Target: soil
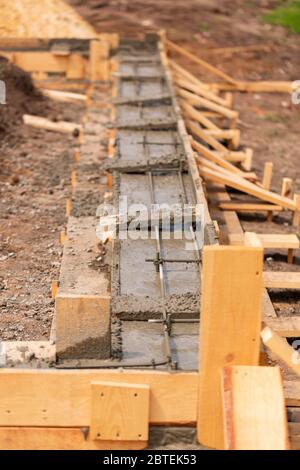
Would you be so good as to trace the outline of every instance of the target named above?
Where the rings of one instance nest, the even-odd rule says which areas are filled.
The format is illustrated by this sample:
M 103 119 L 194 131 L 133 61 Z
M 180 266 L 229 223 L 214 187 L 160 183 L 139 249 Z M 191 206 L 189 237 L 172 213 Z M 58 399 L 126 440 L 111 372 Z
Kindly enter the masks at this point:
M 75 121 L 80 119 L 81 109 L 76 105 L 66 106 L 49 101 L 36 90 L 29 76 L 19 69 L 8 64 L 5 59 L 0 58 L 1 80 L 4 79 L 7 87 L 7 104 L 0 107 L 1 165 L 0 170 L 0 340 L 47 340 L 49 335 L 54 307 L 51 295 L 51 281 L 59 277 L 61 249 L 59 243 L 59 233 L 66 225 L 65 208 L 65 201 L 70 192 L 70 175 L 75 143 L 74 139 L 65 135 L 38 130 L 24 126 L 22 122 L 22 114 L 29 113 L 51 118 Z
M 65 226 L 65 200 L 70 191 L 69 183 L 74 141 L 66 136 L 27 128 L 21 124 L 21 113 L 28 112 L 59 119 L 78 121 L 80 117 L 77 105 L 59 105 L 43 100 L 30 92 L 22 93 L 18 110 L 14 110 L 12 101 L 6 108 L 5 133 L 1 135 L 1 167 L 0 171 L 1 213 L 0 295 L 1 300 L 0 335 L 2 339 L 43 339 L 48 338 L 53 308 L 50 292 L 50 281 L 58 277 L 61 252 L 58 240 L 60 230 Z M 238 79 L 253 80 L 300 80 L 300 64 L 298 58 L 300 46 L 300 35 L 290 33 L 284 28 L 263 23 L 262 17 L 277 1 L 207 0 L 159 0 L 137 0 L 69 0 L 70 4 L 100 32 L 117 32 L 124 37 L 134 37 L 163 28 L 167 31 L 168 37 Z M 300 127 L 300 107 L 292 104 L 289 94 L 244 94 L 234 93 L 235 106 L 240 112 L 241 145 L 254 148 L 254 170 L 261 176 L 265 160 L 274 162 L 274 175 L 271 188 L 280 191 L 282 176 L 294 178 L 296 190 L 300 191 L 298 138 Z M 290 223 L 291 218 L 289 214 L 275 217 L 273 223 L 267 223 L 264 216 L 241 218 L 245 229 L 260 232 L 295 232 Z M 277 312 L 286 315 L 300 311 L 300 302 L 298 294 L 289 292 L 272 294 Z M 266 269 L 299 270 L 300 258 L 297 253 L 294 265 L 287 265 L 284 253 L 277 255 L 267 252 Z M 258 50 L 244 50 L 234 53 L 219 52 L 218 47 L 258 46 Z M 204 74 L 202 70 L 184 61 L 180 62 L 200 77 L 214 81 L 215 77 Z M 3 113 L 0 106 L 0 124 L 3 129 Z

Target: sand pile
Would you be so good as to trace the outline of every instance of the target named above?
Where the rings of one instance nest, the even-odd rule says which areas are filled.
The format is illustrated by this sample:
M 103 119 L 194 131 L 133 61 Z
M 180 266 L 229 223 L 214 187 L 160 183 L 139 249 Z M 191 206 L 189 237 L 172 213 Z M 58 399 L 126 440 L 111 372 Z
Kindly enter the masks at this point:
M 93 27 L 81 18 L 81 17 L 72 7 L 62 0 L 13 0 L 15 1 L 0 0 L 0 37 L 13 37 L 18 38 L 22 37 L 37 38 L 88 38 L 95 37 L 96 33 Z

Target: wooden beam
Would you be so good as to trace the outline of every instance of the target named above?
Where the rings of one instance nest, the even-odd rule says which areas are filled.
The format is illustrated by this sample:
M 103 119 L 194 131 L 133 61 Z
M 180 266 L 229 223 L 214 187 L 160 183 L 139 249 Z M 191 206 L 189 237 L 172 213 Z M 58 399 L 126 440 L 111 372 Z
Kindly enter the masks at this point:
M 207 62 L 199 58 L 182 47 L 169 40 L 166 39 L 165 43 L 166 43 L 167 48 L 171 49 L 182 55 L 187 58 L 191 61 L 199 65 L 215 75 L 232 84 L 235 85 L 237 84 L 236 80 L 235 80 L 225 73 L 221 71 Z
M 287 343 L 286 339 L 281 337 L 273 331 L 267 325 L 261 332 L 261 337 L 264 344 L 266 346 L 275 354 L 279 360 L 284 362 L 293 372 L 300 376 L 300 353 Z
M 292 192 L 293 180 L 290 178 L 283 178 L 282 183 L 281 195 L 284 197 L 290 197 Z
M 239 181 L 235 178 L 235 179 L 221 175 L 214 171 L 204 168 L 200 168 L 198 172 L 207 179 L 214 182 L 224 184 L 228 186 L 246 193 L 254 196 L 262 200 L 296 211 L 296 203 L 292 200 L 283 197 L 275 193 L 266 190 L 258 186 L 243 179 Z
M 276 206 L 271 204 L 253 203 L 241 203 L 232 201 L 226 202 L 222 201 L 219 205 L 220 209 L 228 211 L 243 212 L 266 212 L 270 211 L 279 212 L 283 210 L 284 209 L 280 206 Z
M 259 237 L 256 233 L 252 232 L 245 232 L 244 237 L 244 242 L 245 246 L 254 247 L 263 248 L 263 246 Z
M 89 435 L 88 428 L 52 427 L 0 427 L 0 449 L 11 450 L 98 450 L 139 450 L 143 449 L 147 446 L 147 442 L 135 441 L 124 442 L 116 441 L 108 441 L 92 440 Z
M 228 118 L 229 119 L 234 119 L 238 117 L 238 112 L 229 109 L 225 107 L 215 103 L 211 101 L 201 97 L 195 94 L 180 88 L 178 88 L 178 95 L 184 99 L 186 99 L 190 104 L 203 107 L 210 110 L 217 112 L 222 115 Z
M 193 149 L 199 153 L 204 157 L 210 161 L 236 174 L 242 174 L 243 172 L 229 162 L 228 162 L 217 153 L 212 151 L 202 144 L 198 142 L 194 139 L 191 140 L 191 145 Z
M 111 382 L 147 385 L 151 388 L 150 411 L 149 419 L 150 424 L 157 425 L 165 424 L 174 425 L 188 425 L 196 422 L 198 377 L 198 373 L 173 373 L 154 371 L 98 370 L 72 370 L 68 371 L 0 369 L 0 426 L 25 426 L 86 427 L 90 426 L 91 392 L 91 382 Z
M 106 359 L 110 357 L 110 296 L 108 279 L 105 272 L 100 273 L 91 266 L 99 254 L 98 244 L 99 240 L 96 235 L 96 220 L 92 217 L 70 217 L 68 222 L 67 237 L 65 241 L 60 276 L 60 282 L 55 307 L 56 329 L 56 342 L 57 354 L 59 358 L 71 358 L 76 359 L 85 358 L 90 359 L 97 358 Z
M 251 82 L 241 81 L 233 85 L 225 82 L 209 83 L 212 90 L 217 91 L 229 91 L 252 92 L 258 93 L 261 92 L 268 92 L 272 93 L 276 92 L 281 93 L 292 93 L 293 89 L 293 81 L 255 81 Z
M 23 117 L 24 124 L 36 128 L 54 132 L 70 134 L 78 133 L 82 128 L 82 124 L 73 123 L 62 121 L 54 122 L 49 120 L 45 118 L 32 115 L 25 114 Z
M 110 77 L 110 64 L 109 57 L 110 47 L 109 42 L 95 39 L 96 40 L 91 40 L 90 45 L 90 77 L 92 82 L 100 80 L 108 81 Z
M 198 439 L 200 443 L 209 447 L 220 449 L 224 448 L 223 420 L 220 371 L 224 366 L 236 364 L 247 365 L 259 365 L 259 337 L 261 325 L 262 269 L 262 249 L 256 248 L 216 246 L 204 247 L 203 256 L 203 271 L 200 330 L 199 375 L 198 428 Z
M 222 106 L 227 107 L 227 101 L 214 93 L 213 92 L 206 89 L 205 88 L 194 83 L 192 83 L 175 75 L 175 84 L 181 88 L 185 89 L 216 103 Z
M 85 103 L 87 100 L 87 95 L 82 94 L 55 90 L 43 89 L 43 94 L 53 100 L 61 102 L 81 103 Z
M 183 115 L 189 118 L 198 122 L 202 125 L 208 129 L 213 129 L 217 130 L 221 129 L 217 126 L 201 112 L 197 110 L 186 101 L 184 100 L 180 100 L 180 104 Z
M 277 289 L 300 289 L 300 272 L 280 272 L 268 271 L 264 273 L 264 284 L 266 288 Z
M 134 441 L 140 441 L 147 442 L 149 434 L 150 385 L 145 385 L 126 383 L 98 382 L 92 382 L 92 394 L 90 435 L 91 439 L 105 441 Z
M 281 374 L 279 367 L 264 367 L 232 366 L 223 368 L 223 394 L 224 412 L 225 444 L 226 450 L 289 450 L 287 420 Z
M 266 162 L 264 166 L 263 182 L 262 183 L 263 188 L 267 190 L 270 190 L 272 178 L 273 170 L 273 166 L 274 166 L 272 162 Z

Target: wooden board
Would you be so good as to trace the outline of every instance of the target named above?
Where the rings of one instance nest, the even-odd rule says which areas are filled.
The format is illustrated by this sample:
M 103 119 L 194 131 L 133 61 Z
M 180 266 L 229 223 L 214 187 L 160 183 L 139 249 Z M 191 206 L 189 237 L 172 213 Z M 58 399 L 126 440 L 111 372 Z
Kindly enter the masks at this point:
M 264 272 L 263 276 L 264 280 L 264 284 L 266 288 L 279 289 L 300 289 L 300 272 L 275 272 L 269 271 L 271 272 Z
M 92 382 L 91 415 L 90 438 L 104 441 L 148 441 L 149 427 L 150 391 L 149 385 L 142 385 L 126 383 L 98 382 Z
M 173 373 L 154 371 L 99 370 L 30 370 L 0 369 L 0 426 L 13 427 L 17 426 L 32 427 L 90 427 L 91 395 L 91 383 L 106 381 L 119 383 L 121 382 L 134 384 L 149 385 L 151 390 L 149 419 L 150 425 L 195 425 L 197 421 L 197 401 L 199 378 L 198 373 L 187 373 L 183 372 Z M 288 406 L 300 407 L 300 381 L 285 381 L 284 385 L 286 401 Z M 213 417 L 209 416 L 209 420 Z
M 282 361 L 294 372 L 300 377 L 300 353 L 287 343 L 286 339 L 282 338 L 268 327 L 265 327 L 261 333 L 261 337 L 264 344 Z
M 261 325 L 262 281 L 262 249 L 256 248 L 215 246 L 204 248 L 200 331 L 199 378 L 198 427 L 198 439 L 202 444 L 213 448 L 222 449 L 224 445 L 222 401 L 221 390 L 221 370 L 224 366 L 237 364 L 246 365 L 259 365 L 259 337 Z
M 170 374 L 166 372 L 152 371 L 94 370 L 47 371 L 43 370 L 30 371 L 0 369 L 0 426 L 49 426 L 82 427 L 90 425 L 91 392 L 91 383 L 104 381 L 148 385 L 151 389 L 150 412 L 149 420 L 151 424 L 166 424 L 181 425 L 195 423 L 197 403 L 198 373 L 176 373 Z
M 99 240 L 96 235 L 97 220 L 93 217 L 69 217 L 67 235 L 64 246 L 60 276 L 60 280 L 55 309 L 57 338 L 56 339 L 57 355 L 62 358 L 91 358 L 106 359 L 110 357 L 110 297 L 109 284 L 106 273 L 93 269 L 93 262 L 101 253 L 98 248 Z
M 224 412 L 225 444 L 227 450 L 289 450 L 287 422 L 282 382 L 280 369 L 276 367 L 261 367 L 233 366 L 223 368 L 223 396 Z
M 46 427 L 42 428 L 36 427 L 9 427 L 5 428 L 0 428 L 0 449 L 3 450 L 88 450 L 139 450 L 147 447 L 147 442 L 138 441 L 132 442 L 108 441 L 92 440 L 88 434 L 88 428 L 56 428 Z

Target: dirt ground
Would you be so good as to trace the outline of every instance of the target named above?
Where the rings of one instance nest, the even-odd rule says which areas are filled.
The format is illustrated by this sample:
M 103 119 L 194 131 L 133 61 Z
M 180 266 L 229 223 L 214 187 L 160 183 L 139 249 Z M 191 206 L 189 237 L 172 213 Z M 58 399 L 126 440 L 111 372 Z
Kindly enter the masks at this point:
M 1 225 L 0 280 L 0 339 L 44 339 L 48 337 L 54 308 L 50 293 L 51 280 L 58 277 L 61 253 L 59 242 L 59 232 L 65 225 L 65 201 L 70 191 L 70 171 L 75 142 L 69 137 L 26 128 L 18 119 L 9 135 L 0 135 L 0 195 Z M 300 65 L 299 61 L 300 35 L 290 33 L 282 27 L 264 24 L 261 17 L 277 1 L 209 0 L 68 0 L 99 32 L 117 32 L 124 36 L 136 37 L 147 31 L 156 31 L 162 28 L 166 29 L 169 37 L 212 63 L 235 78 L 249 80 L 300 80 Z M 280 190 L 282 177 L 292 177 L 300 192 L 299 163 L 300 152 L 298 141 L 300 126 L 300 107 L 292 105 L 290 96 L 286 94 L 241 94 L 235 93 L 235 107 L 240 111 L 242 144 L 254 148 L 254 169 L 260 175 L 265 161 L 273 161 L 275 166 L 272 188 Z M 275 217 L 274 223 L 266 223 L 264 217 L 254 219 L 249 216 L 243 218 L 244 229 L 265 232 L 291 232 L 290 216 Z M 45 115 L 67 120 L 79 121 L 81 112 L 77 106 L 55 104 L 37 100 L 34 113 L 39 114 L 38 109 Z M 285 314 L 300 313 L 300 299 L 298 293 L 280 294 L 273 295 L 277 312 Z M 284 255 L 268 253 L 266 257 L 266 269 L 287 270 L 299 270 L 300 253 L 292 266 L 286 264 Z M 258 50 L 229 54 L 220 53 L 217 48 L 259 45 Z M 208 80 L 215 78 L 203 75 L 202 71 L 183 62 L 192 71 Z M 31 112 L 31 101 L 24 100 L 24 112 Z M 8 113 L 7 127 L 12 118 Z
M 60 266 L 61 248 L 59 244 L 59 233 L 66 225 L 65 202 L 70 192 L 70 175 L 75 143 L 74 138 L 27 127 L 22 124 L 22 113 L 30 113 L 48 117 L 52 119 L 76 120 L 80 118 L 81 111 L 77 105 L 67 106 L 51 102 L 41 96 L 33 87 L 28 75 L 0 60 L 1 74 L 7 84 L 7 105 L 0 108 L 1 163 L 0 170 L 0 340 L 35 340 L 48 339 L 54 308 L 50 290 L 51 280 L 58 278 Z

